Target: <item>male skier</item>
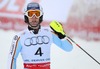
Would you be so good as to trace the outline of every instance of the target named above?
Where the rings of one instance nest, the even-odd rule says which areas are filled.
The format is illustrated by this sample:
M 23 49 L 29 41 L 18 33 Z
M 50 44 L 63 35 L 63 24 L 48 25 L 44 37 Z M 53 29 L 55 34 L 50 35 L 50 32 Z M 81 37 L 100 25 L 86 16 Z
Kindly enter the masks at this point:
M 30 2 L 32 3 L 28 3 L 27 8 L 24 14 L 24 19 L 26 24 L 27 22 L 28 27 L 24 30 L 15 35 L 12 41 L 12 43 L 9 54 L 8 69 L 16 69 L 16 60 L 18 56 L 18 55 L 20 52 L 23 60 L 23 62 L 24 68 L 22 69 L 50 69 L 50 52 L 51 44 L 53 43 L 57 45 L 59 47 L 65 51 L 69 52 L 70 51 L 74 48 L 73 47 L 71 43 L 66 39 L 66 36 L 61 24 L 60 23 L 56 21 L 52 21 L 50 24 L 50 29 L 51 27 L 52 31 L 47 27 L 45 27 L 41 26 L 41 24 L 43 20 L 43 13 L 44 15 L 42 7 L 38 4 L 40 3 Z

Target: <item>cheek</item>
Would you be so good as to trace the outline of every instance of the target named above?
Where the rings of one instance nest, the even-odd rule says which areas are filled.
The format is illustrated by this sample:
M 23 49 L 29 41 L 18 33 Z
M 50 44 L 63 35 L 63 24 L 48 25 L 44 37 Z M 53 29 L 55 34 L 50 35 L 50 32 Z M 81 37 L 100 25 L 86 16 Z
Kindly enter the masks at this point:
M 38 19 L 35 20 L 38 21 L 39 21 L 39 17 Z
M 29 22 L 30 22 L 34 19 L 31 18 L 29 18 Z

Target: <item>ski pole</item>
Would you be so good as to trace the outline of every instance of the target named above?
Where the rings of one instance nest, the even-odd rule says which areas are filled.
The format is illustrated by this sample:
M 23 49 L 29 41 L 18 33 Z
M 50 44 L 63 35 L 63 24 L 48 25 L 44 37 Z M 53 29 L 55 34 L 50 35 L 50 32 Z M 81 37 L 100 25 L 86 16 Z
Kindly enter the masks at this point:
M 72 39 L 68 36 L 67 36 L 75 45 L 76 43 L 76 47 L 77 46 L 89 56 L 96 62 L 100 65 L 100 62 L 99 62 L 92 56 L 87 52 L 78 44 Z

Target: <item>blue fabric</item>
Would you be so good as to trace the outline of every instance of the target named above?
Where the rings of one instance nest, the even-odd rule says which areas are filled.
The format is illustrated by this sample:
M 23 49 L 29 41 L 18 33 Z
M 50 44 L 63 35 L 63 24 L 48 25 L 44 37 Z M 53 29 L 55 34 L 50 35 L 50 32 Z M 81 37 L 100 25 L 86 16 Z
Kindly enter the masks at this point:
M 57 45 L 59 47 L 65 51 L 69 52 L 70 51 L 74 48 L 73 47 L 70 43 L 70 42 L 66 40 L 62 40 L 57 37 L 57 36 L 53 34 L 53 43 Z

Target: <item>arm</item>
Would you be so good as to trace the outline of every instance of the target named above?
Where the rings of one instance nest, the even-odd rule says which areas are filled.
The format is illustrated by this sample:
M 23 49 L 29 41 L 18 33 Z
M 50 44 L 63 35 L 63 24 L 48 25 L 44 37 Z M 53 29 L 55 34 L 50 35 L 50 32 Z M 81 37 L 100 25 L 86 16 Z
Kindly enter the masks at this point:
M 73 47 L 71 43 L 66 39 L 60 40 L 62 39 L 59 39 L 57 35 L 53 34 L 52 33 L 53 39 L 53 43 L 57 45 L 59 47 L 65 51 L 69 52 L 70 51 L 74 48 Z
M 17 35 L 13 38 L 10 50 L 8 56 L 8 65 L 7 63 L 8 67 L 7 69 L 16 69 L 16 60 L 21 49 L 21 45 L 19 39 L 20 41 L 20 37 L 18 37 Z
M 71 43 L 67 38 L 63 28 L 62 24 L 56 21 L 52 21 L 50 24 L 50 28 L 52 29 L 53 37 L 53 42 L 58 46 L 64 50 L 66 51 L 70 51 L 74 48 L 73 47 Z

